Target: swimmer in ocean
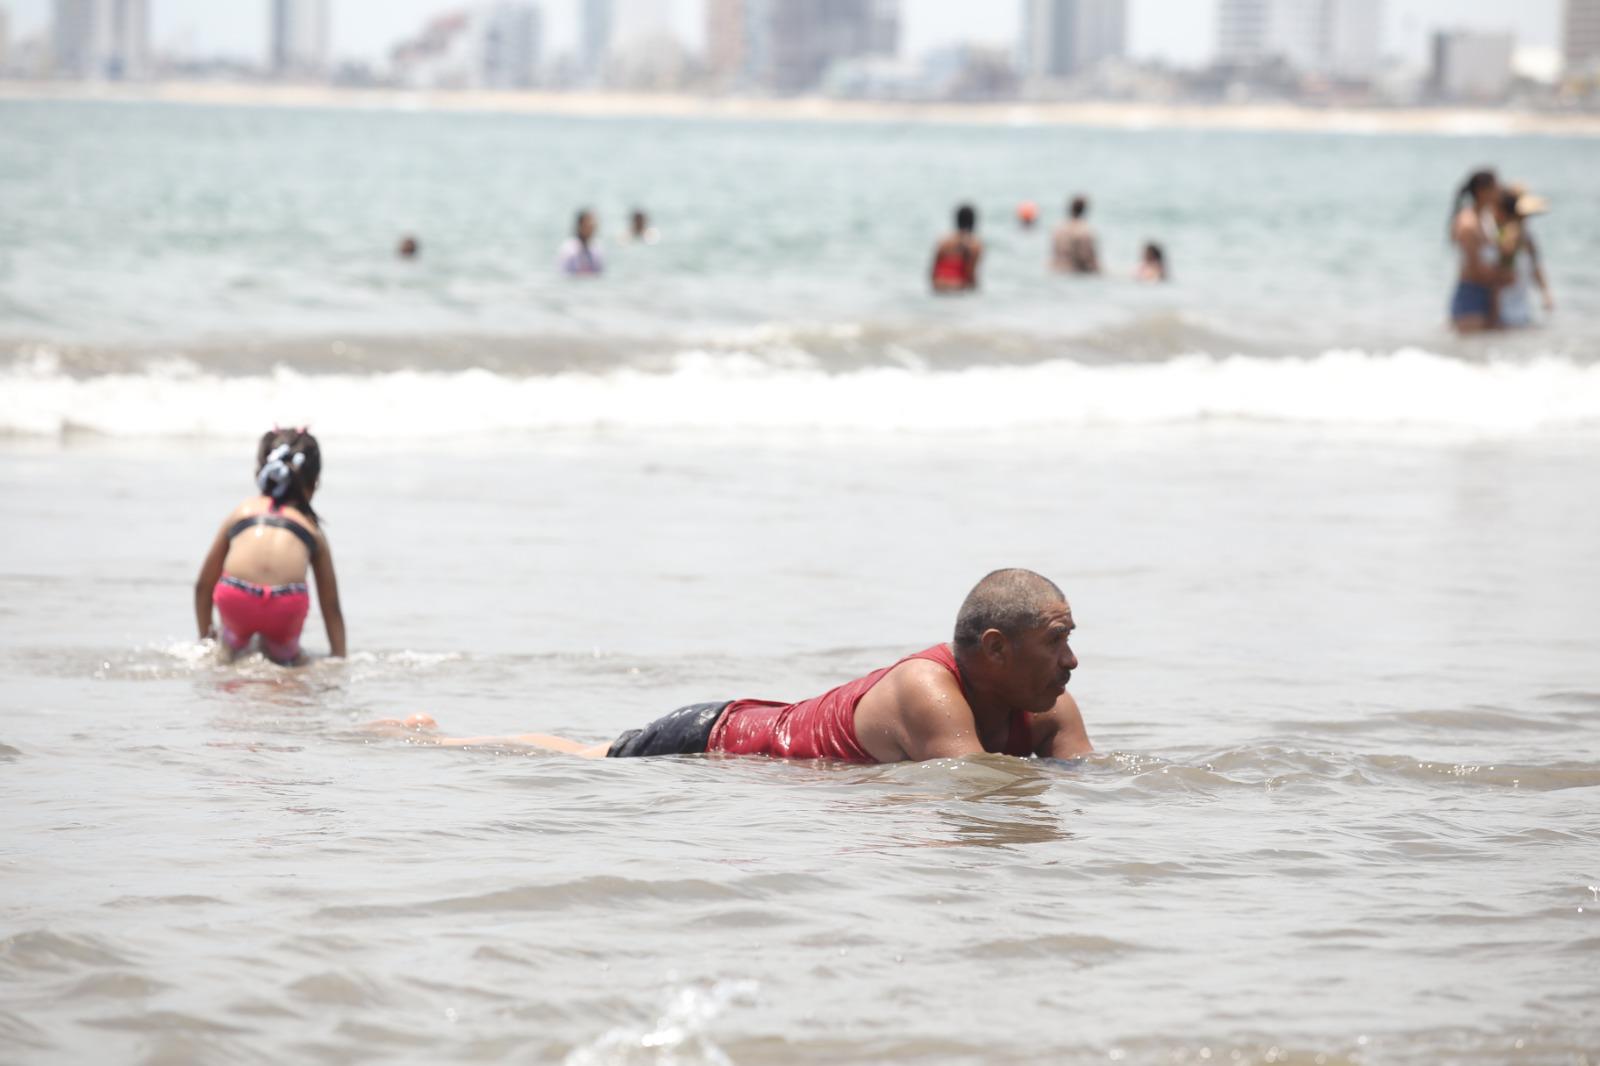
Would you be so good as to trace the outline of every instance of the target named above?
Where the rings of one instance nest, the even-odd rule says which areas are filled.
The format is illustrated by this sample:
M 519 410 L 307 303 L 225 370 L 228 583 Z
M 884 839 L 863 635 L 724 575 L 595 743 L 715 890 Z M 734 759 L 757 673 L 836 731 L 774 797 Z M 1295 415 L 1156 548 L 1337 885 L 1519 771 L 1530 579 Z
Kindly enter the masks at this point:
M 983 252 L 983 243 L 976 235 L 977 218 L 975 209 L 971 205 L 963 204 L 956 210 L 954 231 L 943 238 L 936 247 L 930 270 L 930 282 L 935 292 L 946 293 L 977 290 L 978 285 L 978 268 Z
M 592 211 L 583 208 L 575 216 L 572 236 L 563 243 L 558 254 L 558 265 L 562 272 L 570 276 L 598 276 L 604 271 L 604 258 L 595 237 L 598 230 L 598 223 Z
M 868 763 L 915 761 L 989 753 L 1060 758 L 1074 758 L 1093 752 L 1078 705 L 1066 687 L 1078 662 L 1069 643 L 1075 624 L 1070 606 L 1057 585 L 1030 570 L 1004 568 L 984 576 L 959 607 L 953 638 L 796 704 L 752 699 L 699 703 L 677 709 L 641 729 L 628 730 L 609 743 L 590 745 L 541 733 L 507 737 L 438 737 L 436 722 L 427 714 L 373 724 L 380 728 L 403 730 L 425 741 L 447 746 L 524 745 L 591 757 L 619 758 L 712 753 Z
M 1087 221 L 1089 206 L 1087 197 L 1077 194 L 1068 205 L 1068 219 L 1056 228 L 1052 241 L 1052 266 L 1057 272 L 1076 274 L 1099 274 L 1100 268 L 1096 233 Z

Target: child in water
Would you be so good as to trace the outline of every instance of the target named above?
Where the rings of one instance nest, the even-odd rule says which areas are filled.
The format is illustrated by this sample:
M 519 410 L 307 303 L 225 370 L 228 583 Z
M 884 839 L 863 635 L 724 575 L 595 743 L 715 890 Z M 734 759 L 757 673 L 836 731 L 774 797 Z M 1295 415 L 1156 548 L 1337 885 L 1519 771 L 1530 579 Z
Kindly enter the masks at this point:
M 1169 278 L 1164 251 L 1160 244 L 1153 242 L 1147 242 L 1143 251 L 1141 261 L 1135 273 L 1135 280 L 1142 282 L 1167 282 Z
M 200 639 L 217 637 L 234 656 L 259 635 L 264 655 L 281 665 L 298 665 L 304 661 L 299 639 L 310 605 L 305 573 L 312 570 L 333 657 L 346 655 L 345 630 L 330 549 L 310 501 L 317 488 L 321 462 L 318 441 L 304 429 L 275 429 L 263 435 L 257 450 L 257 484 L 262 494 L 246 499 L 225 519 L 203 563 L 195 587 L 195 611 Z M 212 623 L 213 604 L 220 619 L 220 632 Z

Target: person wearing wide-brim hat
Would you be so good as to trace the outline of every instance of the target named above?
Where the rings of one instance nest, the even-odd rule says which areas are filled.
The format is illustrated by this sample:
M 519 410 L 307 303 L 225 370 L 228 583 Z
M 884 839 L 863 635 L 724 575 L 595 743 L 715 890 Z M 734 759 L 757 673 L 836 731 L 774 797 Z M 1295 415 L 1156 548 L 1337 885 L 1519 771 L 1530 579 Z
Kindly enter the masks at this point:
M 1534 286 L 1539 289 L 1544 314 L 1554 311 L 1553 297 L 1543 271 L 1537 247 L 1529 230 L 1528 220 L 1549 210 L 1549 204 L 1544 198 L 1530 192 L 1521 184 L 1512 183 L 1504 187 L 1496 211 L 1500 226 L 1498 243 L 1502 267 L 1512 274 L 1512 281 L 1498 292 L 1498 325 L 1504 328 L 1521 328 L 1536 324 L 1532 298 Z

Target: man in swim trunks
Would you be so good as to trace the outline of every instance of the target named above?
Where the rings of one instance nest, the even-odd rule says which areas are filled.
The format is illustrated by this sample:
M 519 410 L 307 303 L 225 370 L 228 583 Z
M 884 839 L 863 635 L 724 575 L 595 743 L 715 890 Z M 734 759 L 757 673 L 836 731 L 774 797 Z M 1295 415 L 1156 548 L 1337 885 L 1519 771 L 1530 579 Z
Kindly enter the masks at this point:
M 1070 607 L 1057 585 L 1026 569 L 1006 569 L 987 574 L 969 594 L 959 610 L 952 643 L 937 645 L 810 699 L 791 704 L 749 699 L 690 705 L 606 744 L 591 747 L 548 735 L 441 739 L 439 743 L 455 746 L 502 743 L 526 744 L 593 757 L 630 757 L 707 753 L 766 755 L 770 757 L 888 763 L 991 753 L 1069 758 L 1093 752 L 1078 706 L 1065 687 L 1078 662 L 1068 642 L 1075 625 Z M 434 728 L 432 719 L 419 714 L 403 724 L 422 731 Z
M 1098 274 L 1100 269 L 1096 234 L 1086 218 L 1089 207 L 1087 196 L 1079 195 L 1073 197 L 1068 206 L 1069 219 L 1057 227 L 1052 237 L 1052 265 L 1057 272 L 1079 274 Z

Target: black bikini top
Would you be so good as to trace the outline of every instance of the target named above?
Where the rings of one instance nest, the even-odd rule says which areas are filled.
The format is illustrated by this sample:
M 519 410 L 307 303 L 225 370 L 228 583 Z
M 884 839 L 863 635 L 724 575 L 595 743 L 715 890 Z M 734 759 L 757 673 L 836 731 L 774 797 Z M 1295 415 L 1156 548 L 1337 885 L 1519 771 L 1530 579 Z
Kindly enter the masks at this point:
M 227 537 L 230 541 L 247 529 L 258 526 L 266 526 L 288 530 L 306 546 L 310 554 L 310 558 L 314 560 L 318 549 L 317 537 L 304 526 L 280 515 L 272 513 L 261 513 L 240 520 L 230 527 Z

